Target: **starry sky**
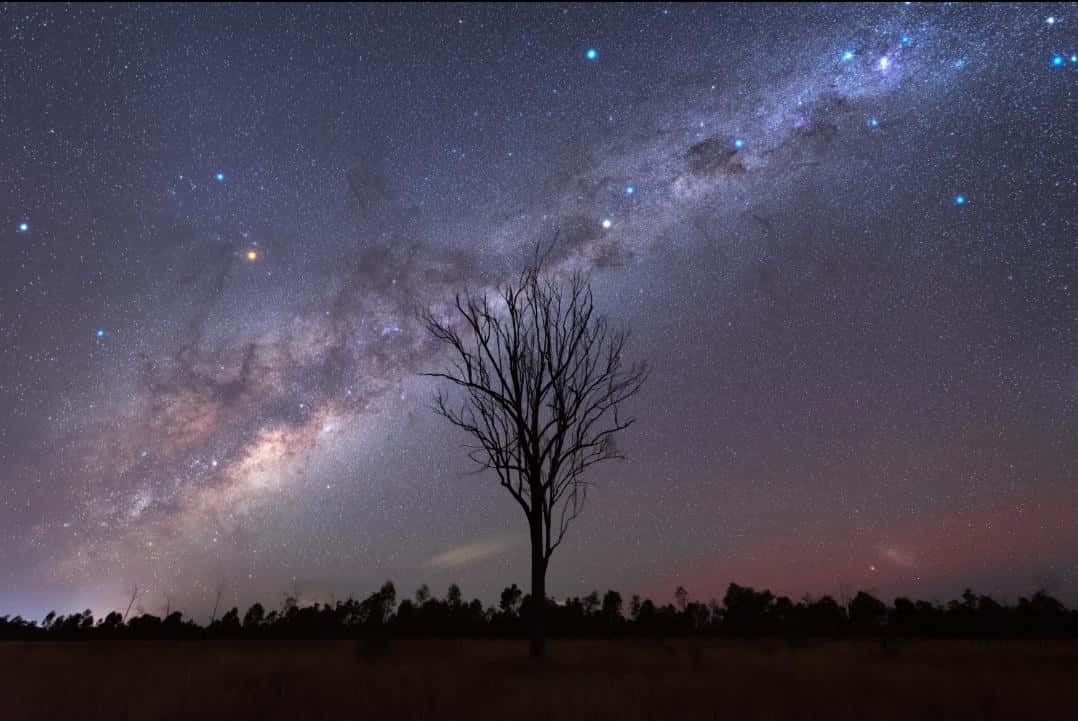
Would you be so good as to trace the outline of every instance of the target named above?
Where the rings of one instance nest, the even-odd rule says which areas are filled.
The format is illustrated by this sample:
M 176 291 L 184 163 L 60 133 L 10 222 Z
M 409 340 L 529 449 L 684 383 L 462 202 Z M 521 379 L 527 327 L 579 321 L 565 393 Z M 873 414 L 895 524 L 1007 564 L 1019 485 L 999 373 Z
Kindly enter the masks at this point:
M 599 309 L 634 331 L 628 354 L 653 366 L 652 378 L 630 407 L 640 420 L 618 443 L 631 459 L 596 469 L 588 507 L 552 560 L 547 590 L 558 598 L 611 587 L 668 602 L 677 583 L 705 601 L 734 581 L 799 597 L 871 589 L 884 596 L 951 599 L 967 586 L 1010 600 L 1041 587 L 1078 604 L 1078 14 L 1073 5 L 950 5 L 892 4 L 812 6 L 0 6 L 0 612 L 40 617 L 45 611 L 122 608 L 134 583 L 147 612 L 179 607 L 203 621 L 221 585 L 226 603 L 321 601 L 370 592 L 390 577 L 405 596 L 424 581 L 439 595 L 453 581 L 490 604 L 504 585 L 528 583 L 526 526 L 519 509 L 491 477 L 472 475 L 457 433 L 430 412 L 435 383 L 417 374 L 441 369 L 447 359 L 416 322 L 417 307 L 440 307 L 457 288 L 492 288 L 517 272 L 535 242 L 558 237 L 550 272 L 591 271 Z

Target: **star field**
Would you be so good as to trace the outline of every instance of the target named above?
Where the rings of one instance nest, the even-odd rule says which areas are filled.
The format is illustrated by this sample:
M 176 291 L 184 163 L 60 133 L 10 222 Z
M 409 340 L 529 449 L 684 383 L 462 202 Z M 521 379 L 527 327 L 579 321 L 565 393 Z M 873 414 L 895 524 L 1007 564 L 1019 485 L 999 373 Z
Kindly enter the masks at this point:
M 600 309 L 634 329 L 629 352 L 655 369 L 633 410 L 640 420 L 618 443 L 631 460 L 595 471 L 593 498 L 552 562 L 548 588 L 557 597 L 608 588 L 665 598 L 681 583 L 697 598 L 719 597 L 730 580 L 797 596 L 859 588 L 931 598 L 973 589 L 1007 598 L 1042 587 L 1078 603 L 1078 144 L 1078 14 L 1068 5 L 895 5 L 755 6 L 0 6 L 4 79 L 0 92 L 0 460 L 0 614 L 114 608 L 137 583 L 149 611 L 160 601 L 201 614 L 224 581 L 230 603 L 276 602 L 285 590 L 311 601 L 368 592 L 389 577 L 402 589 L 455 582 L 486 601 L 527 574 L 525 530 L 512 499 L 469 469 L 459 437 L 429 412 L 433 384 L 417 375 L 446 361 L 415 319 L 417 305 L 448 314 L 455 289 L 492 287 L 514 275 L 536 241 L 558 237 L 554 270 L 590 269 Z

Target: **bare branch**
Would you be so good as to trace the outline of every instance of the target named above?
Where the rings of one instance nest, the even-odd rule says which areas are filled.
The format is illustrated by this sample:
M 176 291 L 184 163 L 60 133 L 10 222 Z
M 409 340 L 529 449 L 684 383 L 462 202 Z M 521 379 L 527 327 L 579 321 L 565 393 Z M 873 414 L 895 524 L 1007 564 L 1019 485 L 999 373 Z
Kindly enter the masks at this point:
M 128 615 L 138 596 L 140 591 L 138 584 L 133 584 L 131 591 L 131 597 L 128 605 L 122 618 L 122 622 L 125 623 Z
M 420 314 L 424 326 L 450 350 L 450 368 L 423 375 L 447 381 L 464 396 L 458 409 L 442 391 L 435 396 L 433 411 L 475 439 L 466 451 L 479 472 L 491 470 L 523 509 L 531 527 L 538 528 L 539 551 L 546 560 L 563 541 L 569 526 L 582 512 L 590 485 L 583 479 L 587 469 L 600 462 L 624 458 L 613 443 L 614 436 L 636 422 L 622 413 L 622 406 L 640 390 L 649 372 L 642 363 L 624 367 L 622 360 L 629 332 L 611 329 L 608 320 L 596 312 L 588 275 L 574 272 L 563 281 L 543 272 L 558 239 L 546 247 L 536 244 L 531 264 L 517 278 L 499 289 L 495 306 L 486 293 L 466 290 L 454 296 L 455 319 L 445 321 L 429 310 Z

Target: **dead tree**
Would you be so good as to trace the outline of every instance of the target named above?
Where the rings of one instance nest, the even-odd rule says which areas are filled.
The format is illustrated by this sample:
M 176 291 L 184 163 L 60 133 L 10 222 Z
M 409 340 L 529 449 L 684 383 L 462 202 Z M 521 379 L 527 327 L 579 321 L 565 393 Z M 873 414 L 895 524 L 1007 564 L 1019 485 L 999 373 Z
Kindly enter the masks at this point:
M 614 445 L 614 436 L 636 420 L 621 413 L 623 404 L 639 391 L 649 372 L 645 364 L 622 365 L 628 331 L 612 329 L 607 319 L 595 311 L 589 276 L 574 272 L 563 283 L 543 272 L 543 256 L 537 251 L 533 263 L 516 280 L 499 289 L 493 301 L 484 293 L 469 291 L 458 293 L 448 319 L 427 310 L 421 319 L 434 338 L 448 346 L 452 360 L 447 372 L 423 374 L 450 382 L 464 394 L 460 405 L 442 390 L 435 395 L 434 411 L 472 436 L 475 443 L 467 446 L 470 458 L 482 470 L 493 470 L 502 485 L 525 512 L 530 532 L 532 579 L 530 613 L 530 654 L 536 657 L 545 655 L 544 614 L 547 601 L 545 581 L 549 558 L 563 541 L 569 524 L 581 513 L 589 487 L 584 472 L 595 463 L 624 457 Z
M 227 586 L 226 582 L 222 580 L 223 581 L 219 581 L 215 589 L 215 602 L 209 625 L 212 625 L 216 619 L 220 601 Z
M 122 619 L 122 622 L 125 623 L 132 606 L 135 602 L 139 594 L 139 588 L 137 584 L 133 584 L 131 592 L 131 597 Z

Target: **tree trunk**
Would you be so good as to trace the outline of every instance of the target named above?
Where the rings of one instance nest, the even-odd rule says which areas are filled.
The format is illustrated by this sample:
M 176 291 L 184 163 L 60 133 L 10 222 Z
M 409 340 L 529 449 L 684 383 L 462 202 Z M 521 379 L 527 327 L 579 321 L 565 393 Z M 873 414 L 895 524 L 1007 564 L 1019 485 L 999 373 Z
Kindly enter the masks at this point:
M 547 560 L 544 556 L 542 545 L 542 534 L 541 527 L 533 524 L 532 535 L 532 575 L 530 621 L 530 656 L 534 658 L 541 658 L 545 656 L 546 650 L 546 644 L 544 622 L 546 607 L 545 582 L 545 576 L 547 568 Z

